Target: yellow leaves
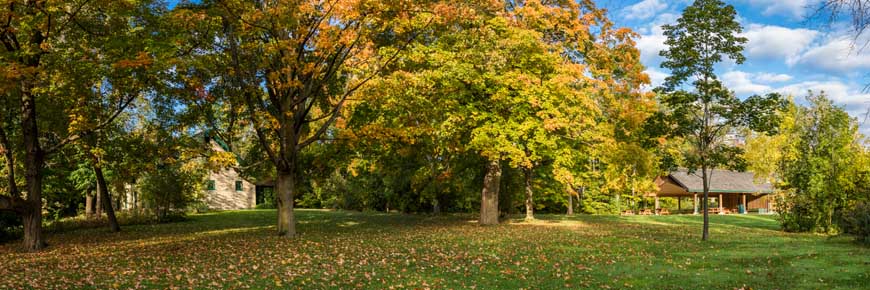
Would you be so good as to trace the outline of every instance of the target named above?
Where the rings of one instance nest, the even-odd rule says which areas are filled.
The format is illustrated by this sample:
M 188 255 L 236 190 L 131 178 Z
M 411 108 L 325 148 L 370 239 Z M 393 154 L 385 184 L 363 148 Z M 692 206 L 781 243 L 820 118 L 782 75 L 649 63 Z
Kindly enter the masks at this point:
M 215 151 L 208 157 L 208 161 L 211 165 L 215 167 L 224 168 L 237 165 L 237 159 L 235 154 L 231 152 L 223 151 Z

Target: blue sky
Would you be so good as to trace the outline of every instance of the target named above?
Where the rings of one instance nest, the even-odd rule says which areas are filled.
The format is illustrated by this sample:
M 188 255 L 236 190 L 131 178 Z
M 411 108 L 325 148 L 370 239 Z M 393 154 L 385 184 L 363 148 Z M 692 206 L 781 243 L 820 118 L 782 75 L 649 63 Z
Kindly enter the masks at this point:
M 739 20 L 744 28 L 744 36 L 749 39 L 744 52 L 748 60 L 740 65 L 728 60 L 718 67 L 718 73 L 722 81 L 740 97 L 771 92 L 779 92 L 792 95 L 800 102 L 809 90 L 823 91 L 833 100 L 861 122 L 870 105 L 870 91 L 864 90 L 866 84 L 870 84 L 870 47 L 862 50 L 853 48 L 853 36 L 847 23 L 836 23 L 830 26 L 822 24 L 818 21 L 807 21 L 805 16 L 814 12 L 813 8 L 821 0 L 725 0 L 738 10 Z M 668 74 L 668 70 L 660 68 L 661 59 L 657 53 L 665 48 L 661 25 L 675 22 L 682 10 L 693 1 L 686 0 L 597 0 L 599 6 L 608 10 L 609 16 L 617 25 L 630 27 L 642 35 L 636 42 L 654 85 L 660 84 Z M 870 121 L 861 128 L 865 135 L 870 135 Z M 870 35 L 862 35 L 864 44 Z

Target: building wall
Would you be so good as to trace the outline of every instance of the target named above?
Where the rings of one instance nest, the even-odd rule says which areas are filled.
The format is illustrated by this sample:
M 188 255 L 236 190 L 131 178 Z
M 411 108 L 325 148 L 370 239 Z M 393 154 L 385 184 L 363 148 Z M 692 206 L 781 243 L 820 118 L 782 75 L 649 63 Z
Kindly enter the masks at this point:
M 770 209 L 774 209 L 771 205 L 771 199 L 770 195 L 766 195 L 756 196 L 747 195 L 747 207 L 750 209 L 757 209 L 761 208 Z
M 206 189 L 206 202 L 210 209 L 224 210 L 243 209 L 253 208 L 255 205 L 255 185 L 241 178 L 235 170 L 231 168 L 219 170 L 219 172 L 211 172 L 207 180 L 213 180 L 215 185 L 215 190 L 210 190 Z M 237 191 L 235 185 L 236 181 L 242 181 L 242 191 Z
M 770 208 L 769 205 L 769 195 L 760 195 L 746 194 L 747 210 L 758 209 L 762 208 L 766 209 Z M 723 207 L 731 209 L 737 209 L 742 202 L 740 193 L 723 193 Z M 711 193 L 711 197 L 718 198 L 719 194 L 717 193 Z

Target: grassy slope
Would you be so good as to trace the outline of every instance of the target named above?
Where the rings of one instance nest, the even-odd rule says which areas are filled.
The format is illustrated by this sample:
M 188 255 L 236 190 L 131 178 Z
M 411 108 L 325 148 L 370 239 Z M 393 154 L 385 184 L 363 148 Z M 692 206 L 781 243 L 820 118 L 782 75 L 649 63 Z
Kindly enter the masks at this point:
M 110 234 L 101 229 L 73 231 L 50 236 L 50 250 L 35 254 L 17 253 L 10 245 L 0 246 L 0 288 L 189 288 L 386 288 L 390 286 L 410 288 L 559 288 L 564 287 L 686 289 L 751 287 L 757 289 L 870 289 L 870 249 L 857 246 L 845 239 L 779 232 L 776 222 L 765 216 L 712 216 L 712 242 L 699 242 L 700 216 L 634 217 L 596 216 L 545 216 L 533 223 L 516 221 L 492 227 L 478 227 L 469 216 L 430 217 L 406 215 L 298 210 L 300 239 L 288 242 L 272 236 L 275 211 L 259 210 L 196 215 L 189 221 L 172 224 L 125 227 L 121 234 Z

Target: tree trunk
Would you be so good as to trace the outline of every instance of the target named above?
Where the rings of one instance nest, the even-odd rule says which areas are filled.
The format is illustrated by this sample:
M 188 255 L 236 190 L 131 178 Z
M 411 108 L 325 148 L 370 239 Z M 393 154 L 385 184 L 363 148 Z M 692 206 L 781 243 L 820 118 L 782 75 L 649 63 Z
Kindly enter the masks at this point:
M 574 196 L 570 194 L 569 193 L 568 200 L 568 204 L 567 215 L 569 215 L 569 216 L 574 214 L 574 205 L 573 200 L 574 202 Z
M 99 189 L 97 189 L 97 194 L 95 195 L 94 212 L 97 218 L 101 218 L 103 213 L 102 198 L 101 194 L 99 193 Z
M 86 192 L 85 207 L 85 214 L 88 218 L 94 215 L 95 210 L 94 206 L 94 202 L 95 202 L 93 194 L 91 190 L 88 190 L 87 194 Z
M 101 166 L 95 164 L 94 169 L 97 181 L 97 190 L 99 198 L 102 202 L 101 204 L 107 215 L 109 223 L 110 230 L 113 232 L 119 232 L 120 228 L 116 218 L 112 204 L 111 197 L 109 193 Z
M 44 152 L 41 147 L 39 141 L 39 134 L 37 124 L 36 106 L 34 97 L 28 90 L 22 93 L 22 137 L 25 149 L 25 176 L 27 192 L 27 205 L 23 215 L 24 237 L 24 247 L 30 251 L 37 251 L 43 249 L 46 245 L 42 232 L 42 188 L 44 160 Z M 26 88 L 32 87 L 26 84 L 21 87 Z
M 702 211 L 703 209 L 703 225 L 702 240 L 706 242 L 709 238 L 709 225 L 708 206 L 709 184 L 709 178 L 706 167 L 703 167 L 702 170 L 703 192 Z
M 436 197 L 433 201 L 433 214 L 437 215 L 441 213 L 441 209 L 440 204 L 437 198 Z
M 532 169 L 523 169 L 525 177 L 525 184 L 526 200 L 525 198 L 526 215 L 525 220 L 533 220 L 534 218 L 533 198 L 532 183 L 531 185 L 532 179 Z
M 494 161 L 490 161 L 487 165 L 487 171 L 484 180 L 484 185 L 482 190 L 482 194 L 479 225 L 491 225 L 498 224 L 499 212 L 498 202 L 499 190 L 501 179 L 502 169 L 501 171 L 500 161 L 496 160 Z
M 278 198 L 278 202 L 277 206 L 278 210 L 278 224 L 277 228 L 278 236 L 290 239 L 296 236 L 294 210 L 293 206 L 296 182 L 295 170 L 291 169 L 292 170 L 277 170 L 276 188 L 275 188 Z
M 114 191 L 115 193 L 116 191 L 116 196 L 111 200 L 115 203 L 113 209 L 117 211 L 122 210 L 123 208 L 123 201 L 125 201 L 126 196 L 126 192 L 124 187 L 122 186 L 117 186 L 116 184 Z

